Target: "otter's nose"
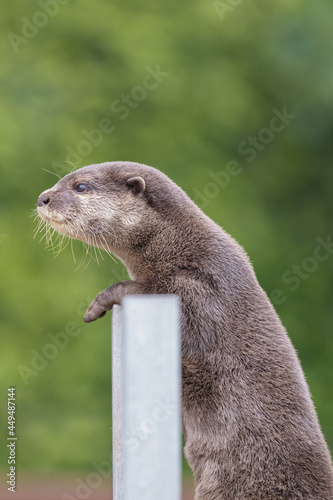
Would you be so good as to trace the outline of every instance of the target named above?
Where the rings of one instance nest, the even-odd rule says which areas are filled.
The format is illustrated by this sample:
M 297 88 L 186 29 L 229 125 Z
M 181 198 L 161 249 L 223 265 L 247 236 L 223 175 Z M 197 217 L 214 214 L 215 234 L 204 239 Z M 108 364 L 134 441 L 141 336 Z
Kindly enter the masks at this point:
M 39 195 L 37 206 L 38 205 L 40 207 L 48 205 L 50 201 L 50 196 L 46 193 Z

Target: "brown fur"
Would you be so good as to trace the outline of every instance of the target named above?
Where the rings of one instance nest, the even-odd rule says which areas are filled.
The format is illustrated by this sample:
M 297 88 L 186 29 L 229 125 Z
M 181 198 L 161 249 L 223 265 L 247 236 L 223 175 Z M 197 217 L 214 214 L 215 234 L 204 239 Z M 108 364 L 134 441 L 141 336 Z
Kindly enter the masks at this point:
M 196 485 L 196 500 L 276 500 L 280 499 L 333 500 L 333 475 L 329 452 L 321 432 L 303 373 L 295 351 L 271 303 L 259 284 L 246 254 L 238 244 L 195 205 L 181 189 L 162 173 L 148 166 L 127 162 L 114 162 L 84 167 L 66 176 L 50 190 L 42 194 L 39 200 L 39 214 L 62 233 L 103 247 L 121 258 L 128 270 L 133 281 L 117 283 L 99 294 L 84 315 L 87 322 L 97 319 L 127 294 L 146 293 L 177 293 L 181 301 L 182 353 L 182 408 L 183 428 L 186 440 L 185 453 L 194 474 Z M 76 193 L 72 187 L 82 182 L 89 187 L 85 193 Z

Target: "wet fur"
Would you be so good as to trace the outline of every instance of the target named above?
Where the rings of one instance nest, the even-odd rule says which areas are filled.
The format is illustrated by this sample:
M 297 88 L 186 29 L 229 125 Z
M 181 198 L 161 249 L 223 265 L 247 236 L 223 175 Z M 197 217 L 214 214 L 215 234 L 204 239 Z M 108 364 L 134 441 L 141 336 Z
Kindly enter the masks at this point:
M 113 285 L 97 296 L 86 313 L 85 321 L 94 321 L 128 294 L 145 293 L 176 293 L 181 301 L 182 352 L 182 412 L 186 456 L 193 471 L 196 485 L 195 500 L 276 500 L 280 499 L 333 500 L 333 476 L 330 456 L 322 434 L 297 355 L 271 303 L 259 284 L 246 254 L 238 244 L 194 204 L 182 190 L 162 173 L 148 166 L 127 162 L 115 162 L 85 167 L 68 175 L 49 190 L 50 204 L 38 212 L 51 224 L 54 217 L 63 218 L 63 222 L 54 226 L 63 234 L 96 244 L 120 257 L 125 264 L 133 281 L 123 282 Z M 83 182 L 92 186 L 89 192 L 81 194 L 73 192 L 73 184 Z M 138 177 L 145 181 L 127 182 Z

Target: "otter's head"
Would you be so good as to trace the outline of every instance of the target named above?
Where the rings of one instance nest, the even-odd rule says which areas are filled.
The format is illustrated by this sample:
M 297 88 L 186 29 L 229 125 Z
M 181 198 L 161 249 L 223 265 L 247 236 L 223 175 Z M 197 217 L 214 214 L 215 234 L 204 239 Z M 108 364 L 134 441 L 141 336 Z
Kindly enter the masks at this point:
M 149 214 L 152 209 L 147 201 L 145 176 L 155 169 L 137 164 L 115 162 L 83 167 L 67 175 L 50 189 L 39 195 L 37 207 L 38 213 L 41 218 L 63 235 L 109 250 L 115 253 L 122 248 L 136 245 L 149 218 Z

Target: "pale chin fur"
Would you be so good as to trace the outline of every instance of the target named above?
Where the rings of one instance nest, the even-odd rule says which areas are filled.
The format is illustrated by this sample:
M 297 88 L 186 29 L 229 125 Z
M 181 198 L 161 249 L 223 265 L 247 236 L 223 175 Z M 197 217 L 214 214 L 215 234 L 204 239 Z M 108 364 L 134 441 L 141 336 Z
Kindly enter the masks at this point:
M 38 213 L 42 219 L 43 219 L 47 222 L 51 223 L 52 222 L 56 222 L 61 223 L 65 221 L 65 217 L 57 212 L 51 211 L 46 207 L 45 206 L 41 207 L 38 206 L 37 209 Z
M 51 211 L 44 207 L 38 207 L 37 209 L 40 217 L 44 220 L 57 231 L 61 234 L 67 236 L 71 238 L 82 239 L 79 236 L 78 231 L 71 228 L 66 222 L 65 217 L 57 212 Z

